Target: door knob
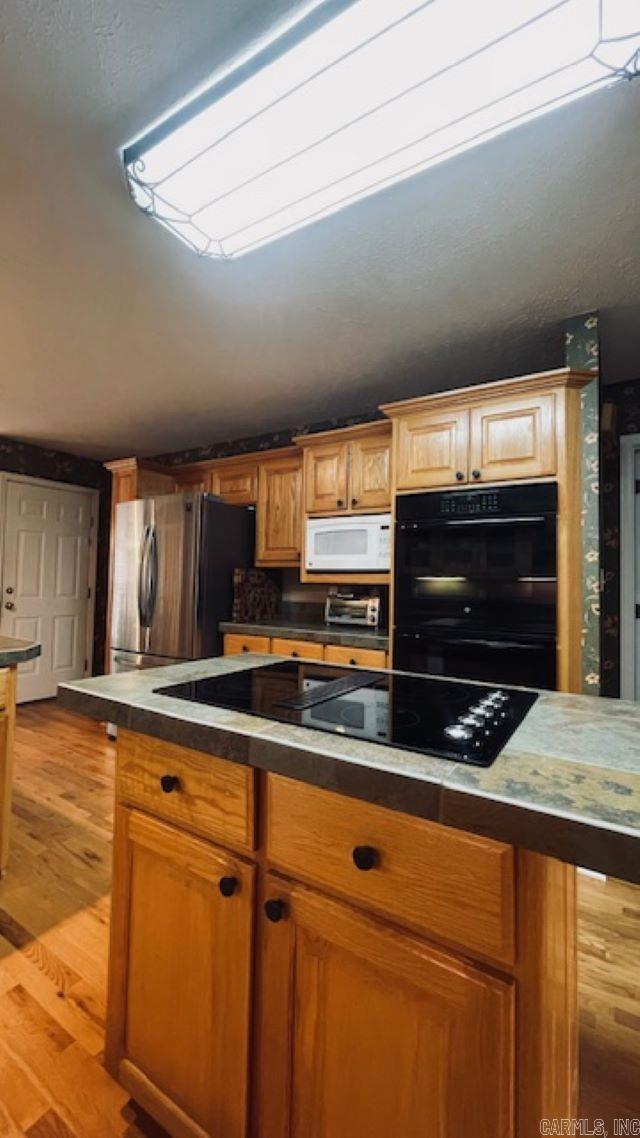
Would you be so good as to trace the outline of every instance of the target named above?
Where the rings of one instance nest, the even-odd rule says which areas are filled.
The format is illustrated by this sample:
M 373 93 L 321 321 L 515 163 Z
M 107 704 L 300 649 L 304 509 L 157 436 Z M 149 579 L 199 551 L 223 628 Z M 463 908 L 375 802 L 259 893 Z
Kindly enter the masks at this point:
M 265 902 L 264 908 L 265 913 L 269 921 L 273 923 L 278 923 L 286 916 L 286 905 L 284 901 L 280 899 L 270 899 Z
M 379 857 L 378 852 L 374 847 L 368 846 L 356 846 L 352 852 L 352 858 L 355 865 L 359 870 L 366 871 L 374 869 L 379 863 Z
M 11 586 L 7 586 L 6 591 L 7 594 L 10 595 L 14 593 L 14 588 Z
M 237 878 L 233 876 L 223 876 L 219 882 L 219 890 L 223 897 L 232 897 L 237 890 L 239 882 Z
M 5 603 L 5 608 L 9 610 L 13 610 L 15 608 L 15 604 L 13 602 L 9 601 Z

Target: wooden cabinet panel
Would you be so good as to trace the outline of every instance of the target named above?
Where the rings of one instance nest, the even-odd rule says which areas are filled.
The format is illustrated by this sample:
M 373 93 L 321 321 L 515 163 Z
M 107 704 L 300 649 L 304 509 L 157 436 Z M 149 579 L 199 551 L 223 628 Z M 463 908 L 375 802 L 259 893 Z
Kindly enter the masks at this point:
M 258 479 L 257 530 L 256 565 L 299 565 L 302 531 L 302 461 L 298 456 L 271 460 L 260 465 Z
M 117 809 L 107 1041 L 107 1068 L 170 1132 L 179 1136 L 246 1138 L 248 1052 L 250 1028 L 251 949 L 254 868 L 231 855 L 142 814 L 121 807 Z M 222 895 L 220 879 L 232 877 L 237 885 L 232 895 Z
M 390 469 L 390 439 L 378 436 L 354 439 L 349 445 L 349 505 L 351 509 L 373 510 L 390 507 L 391 498 Z
M 226 465 L 211 469 L 211 492 L 221 497 L 229 503 L 239 505 L 253 505 L 257 499 L 257 491 L 258 471 L 257 464 L 240 463 L 236 465 Z
M 397 489 L 424 489 L 432 487 L 454 485 L 467 480 L 469 435 L 469 411 L 452 409 L 451 411 L 427 411 L 400 417 L 397 423 L 396 449 Z
M 365 907 L 500 962 L 512 963 L 515 953 L 514 855 L 512 847 L 287 779 L 270 773 L 267 777 L 267 856 L 277 868 L 332 890 Z M 353 853 L 358 847 L 375 850 L 375 864 L 367 871 L 357 868 Z
M 265 636 L 251 635 L 232 634 L 226 633 L 223 640 L 224 646 L 224 655 L 232 655 L 253 652 L 267 655 L 270 651 L 270 638 Z
M 323 644 L 304 640 L 294 640 L 276 637 L 271 640 L 271 653 L 279 655 L 319 660 L 323 660 L 325 648 Z
M 305 448 L 304 461 L 305 509 L 308 513 L 319 512 L 333 512 L 348 508 L 347 461 L 347 444 L 336 441 Z
M 118 732 L 116 792 L 118 800 L 145 809 L 186 829 L 243 850 L 255 849 L 254 802 L 255 772 L 248 767 L 148 736 L 122 730 Z M 163 789 L 162 779 L 167 778 L 178 780 L 170 791 Z
M 470 447 L 470 470 L 472 480 L 483 479 L 489 481 L 540 477 L 556 473 L 556 442 L 555 397 L 552 393 L 528 396 L 505 398 L 473 408 L 471 412 Z
M 262 987 L 255 1073 L 256 1080 L 255 1131 L 262 1138 L 400 1138 L 464 1138 L 511 1138 L 514 1132 L 514 986 L 435 950 L 418 939 L 359 914 L 346 905 L 271 877 L 267 883 L 267 899 L 285 902 L 284 918 L 273 924 L 261 916 L 264 926 L 260 975 Z
M 4 874 L 9 860 L 12 812 L 13 772 L 13 758 L 17 678 L 17 667 L 0 669 L 1 712 L 0 710 L 0 877 Z
M 326 644 L 324 658 L 326 662 L 341 665 L 356 665 L 361 667 L 384 668 L 386 661 L 386 654 L 384 650 L 348 647 Z
M 210 473 L 208 469 L 195 467 L 182 470 L 177 468 L 174 474 L 176 486 L 175 485 L 176 492 L 210 492 Z
M 11 695 L 13 686 L 12 682 L 12 674 L 10 668 L 2 668 L 0 671 L 0 710 L 6 709 L 10 702 Z

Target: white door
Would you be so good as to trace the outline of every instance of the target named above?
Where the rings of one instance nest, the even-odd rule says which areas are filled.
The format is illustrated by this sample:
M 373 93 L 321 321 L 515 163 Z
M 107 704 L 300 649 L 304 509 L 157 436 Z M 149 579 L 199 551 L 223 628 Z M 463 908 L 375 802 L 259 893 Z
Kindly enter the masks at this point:
M 58 683 L 87 675 L 87 632 L 90 555 L 90 537 L 94 497 L 91 492 L 73 488 L 63 488 L 42 482 L 8 478 L 4 527 L 0 633 L 23 639 L 39 641 L 42 645 L 42 657 L 19 666 L 18 702 L 54 697 Z

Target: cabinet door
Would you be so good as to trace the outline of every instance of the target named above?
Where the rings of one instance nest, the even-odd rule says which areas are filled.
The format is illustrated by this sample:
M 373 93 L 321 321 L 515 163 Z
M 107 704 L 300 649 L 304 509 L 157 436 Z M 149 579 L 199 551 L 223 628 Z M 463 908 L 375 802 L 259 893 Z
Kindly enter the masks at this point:
M 302 474 L 300 458 L 294 457 L 280 460 L 272 460 L 260 466 L 258 481 L 257 529 L 257 546 L 256 565 L 299 565 L 302 531 Z
M 246 1129 L 253 889 L 254 868 L 240 859 L 138 812 L 118 807 L 116 817 L 106 1066 L 134 1097 L 169 1133 L 205 1138 L 245 1138 Z M 231 896 L 226 894 L 231 877 L 236 884 Z
M 507 480 L 547 476 L 556 473 L 556 444 L 555 397 L 552 393 L 497 400 L 471 410 L 470 448 L 470 468 L 472 480 Z
M 332 513 L 347 508 L 348 503 L 347 468 L 347 443 L 332 442 L 305 448 L 304 463 L 305 504 L 307 513 L 320 512 Z
M 204 468 L 192 467 L 180 472 L 178 468 L 175 473 L 175 488 L 177 493 L 188 492 L 208 492 L 210 489 L 210 473 L 208 469 Z
M 397 420 L 396 453 L 398 489 L 427 489 L 431 487 L 455 485 L 467 481 L 468 459 L 469 411 L 423 411 Z
M 350 494 L 349 505 L 350 509 L 365 510 L 389 508 L 391 499 L 390 476 L 390 438 L 373 437 L 353 440 L 350 445 Z
M 402 1138 L 509 1138 L 513 1135 L 514 987 L 419 940 L 298 885 L 289 886 L 272 876 L 267 883 L 267 899 L 285 902 L 280 921 L 273 923 L 261 912 L 261 991 L 256 1062 L 256 1132 L 263 1138 Z
M 211 473 L 211 492 L 218 495 L 231 504 L 242 505 L 251 505 L 256 502 L 257 494 L 257 465 L 247 463 L 214 468 Z

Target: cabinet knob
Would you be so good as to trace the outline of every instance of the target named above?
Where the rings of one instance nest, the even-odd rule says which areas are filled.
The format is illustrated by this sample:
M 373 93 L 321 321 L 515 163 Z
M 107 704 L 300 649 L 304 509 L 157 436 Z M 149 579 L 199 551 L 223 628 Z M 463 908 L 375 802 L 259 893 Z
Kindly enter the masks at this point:
M 161 776 L 160 781 L 162 791 L 167 794 L 168 794 L 180 788 L 180 780 L 178 776 L 165 774 L 165 775 Z
M 358 504 L 358 500 L 356 497 L 352 497 L 351 502 L 352 507 L 356 507 Z
M 355 847 L 352 852 L 353 861 L 356 867 L 362 871 L 369 871 L 376 867 L 379 863 L 379 858 L 378 851 L 373 847 L 364 845 Z
M 246 653 L 250 650 L 249 649 L 247 645 L 242 645 L 241 651 L 243 652 L 241 653 Z
M 461 471 L 457 471 L 455 476 L 458 481 L 463 481 L 464 479 L 464 473 Z
M 342 508 L 344 506 L 344 502 L 343 499 L 337 499 L 337 501 L 336 503 L 338 508 Z
M 472 477 L 477 480 L 481 477 L 481 471 L 477 469 L 473 469 L 475 470 L 472 470 Z
M 297 651 L 293 650 L 290 655 L 294 658 L 298 658 L 299 654 Z
M 350 658 L 349 663 L 349 664 L 353 666 L 357 665 L 357 660 L 354 658 Z
M 234 895 L 238 889 L 239 883 L 238 879 L 234 876 L 223 876 L 219 882 L 219 890 L 223 897 L 230 897 Z
M 264 905 L 264 910 L 268 920 L 273 923 L 279 923 L 286 915 L 286 905 L 284 901 L 280 899 L 268 899 Z

